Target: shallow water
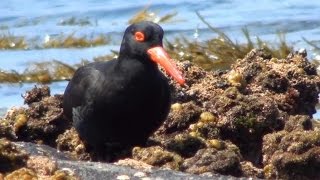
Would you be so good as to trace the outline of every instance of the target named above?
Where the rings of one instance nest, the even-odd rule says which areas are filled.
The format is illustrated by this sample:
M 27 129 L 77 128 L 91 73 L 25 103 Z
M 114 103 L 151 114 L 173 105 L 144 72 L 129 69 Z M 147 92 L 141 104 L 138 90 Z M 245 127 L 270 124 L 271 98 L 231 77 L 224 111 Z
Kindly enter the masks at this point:
M 0 5 L 0 33 L 10 33 L 16 36 L 24 36 L 31 41 L 42 42 L 46 36 L 55 36 L 62 33 L 67 35 L 73 33 L 80 36 L 85 35 L 92 37 L 98 34 L 106 34 L 112 36 L 112 43 L 108 45 L 78 49 L 37 49 L 32 47 L 27 50 L 0 50 L 0 69 L 22 72 L 29 62 L 47 61 L 55 59 L 72 65 L 83 59 L 89 59 L 110 53 L 110 50 L 118 50 L 123 32 L 127 25 L 128 21 L 136 12 L 149 5 L 151 11 L 158 12 L 159 16 L 178 11 L 175 23 L 162 24 L 168 40 L 176 36 L 185 36 L 190 39 L 194 38 L 195 29 L 199 30 L 197 41 L 203 41 L 216 36 L 199 20 L 194 11 L 198 11 L 209 22 L 215 27 L 219 28 L 228 34 L 231 38 L 240 42 L 246 42 L 240 29 L 246 26 L 250 30 L 252 37 L 258 36 L 273 43 L 277 39 L 276 32 L 282 31 L 287 33 L 286 37 L 288 42 L 294 44 L 295 49 L 306 48 L 311 58 L 314 54 L 311 47 L 306 44 L 301 37 L 320 42 L 320 1 L 290 0 L 279 1 L 273 0 L 263 0 L 259 1 L 251 0 L 246 1 L 234 0 L 194 1 L 189 0 L 185 1 L 180 0 L 162 1 L 141 1 L 129 2 L 124 0 L 116 1 L 94 0 L 65 1 L 61 0 L 52 1 L 34 0 L 1 0 Z M 23 100 L 20 96 L 36 84 L 29 83 L 27 84 L 0 84 L 0 116 L 8 107 L 23 105 Z M 88 20 L 91 24 L 86 26 L 72 25 L 60 26 L 61 22 L 72 17 Z M 50 85 L 53 94 L 63 93 L 67 82 L 57 82 Z

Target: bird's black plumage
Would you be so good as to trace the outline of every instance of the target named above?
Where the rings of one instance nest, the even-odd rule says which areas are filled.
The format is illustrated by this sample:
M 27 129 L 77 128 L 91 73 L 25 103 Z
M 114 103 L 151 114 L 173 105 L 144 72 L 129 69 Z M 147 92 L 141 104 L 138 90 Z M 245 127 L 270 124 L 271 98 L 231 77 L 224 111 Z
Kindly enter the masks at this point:
M 158 68 L 156 63 L 151 59 L 148 50 L 153 47 L 162 47 L 163 29 L 158 25 L 151 22 L 141 22 L 130 26 L 126 29 L 121 46 L 118 58 L 107 62 L 95 62 L 84 66 L 78 69 L 69 83 L 65 91 L 63 105 L 64 113 L 67 118 L 73 120 L 73 124 L 82 139 L 88 144 L 93 146 L 114 145 L 124 145 L 128 146 L 144 143 L 150 134 L 158 128 L 168 115 L 170 104 L 170 93 L 167 79 Z M 143 37 L 142 41 L 136 39 L 135 32 L 143 32 Z

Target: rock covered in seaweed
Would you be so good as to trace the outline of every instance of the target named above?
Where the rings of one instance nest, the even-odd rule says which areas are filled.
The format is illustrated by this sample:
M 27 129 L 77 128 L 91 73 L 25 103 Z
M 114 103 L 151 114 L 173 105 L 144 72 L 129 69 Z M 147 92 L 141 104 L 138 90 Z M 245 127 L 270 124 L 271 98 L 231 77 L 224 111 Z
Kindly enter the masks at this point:
M 0 173 L 2 173 L 14 170 L 22 167 L 25 165 L 28 158 L 28 154 L 22 149 L 17 147 L 8 140 L 3 138 L 1 138 L 0 141 Z
M 56 140 L 57 145 L 57 149 L 61 151 L 68 152 L 69 152 L 70 155 L 76 159 L 83 160 L 91 160 L 89 153 L 88 153 L 84 143 L 80 138 L 75 129 L 73 128 L 67 130 L 62 134 L 60 134 Z
M 288 124 L 284 130 L 269 134 L 265 135 L 263 139 L 263 150 L 262 148 L 264 170 L 267 178 L 298 179 L 318 179 L 320 176 L 320 174 L 318 170 L 320 166 L 320 132 L 318 128 L 314 129 L 310 127 L 311 121 L 310 117 L 306 116 L 296 115 L 298 116 L 292 116 L 286 125 Z
M 181 169 L 187 172 L 196 174 L 200 174 L 208 172 L 213 173 L 224 174 L 236 176 L 240 176 L 241 174 L 241 170 L 240 165 L 241 155 L 238 148 L 232 144 L 228 143 L 224 148 L 220 149 L 210 147 L 201 149 L 192 157 L 185 160 L 181 167 Z
M 5 125 L 6 129 L 7 138 L 14 139 L 20 141 L 35 142 L 47 144 L 55 146 L 55 141 L 58 135 L 64 132 L 71 124 L 62 117 L 62 96 L 60 95 L 50 96 L 50 91 L 47 85 L 40 87 L 35 87 L 31 90 L 26 92 L 24 96 L 25 102 L 28 106 L 27 108 L 23 107 L 10 109 L 4 118 L 1 123 Z
M 120 157 L 132 158 L 155 166 L 168 168 L 197 174 L 208 173 L 215 173 L 238 176 L 265 178 L 296 178 L 315 179 L 320 177 L 316 170 L 320 165 L 318 158 L 320 154 L 318 138 L 319 125 L 311 119 L 317 102 L 320 86 L 320 78 L 316 73 L 316 68 L 300 53 L 292 53 L 285 59 L 277 59 L 271 57 L 263 51 L 254 49 L 245 58 L 237 60 L 228 71 L 208 72 L 188 62 L 178 63 L 179 68 L 183 70 L 187 81 L 185 86 L 181 87 L 171 82 L 172 97 L 173 103 L 171 111 L 167 119 L 159 129 L 154 133 L 145 147 L 136 147 L 124 156 L 113 158 L 115 160 Z M 92 159 L 90 150 L 86 149 L 69 122 L 64 120 L 60 114 L 61 110 L 61 96 L 49 96 L 47 88 L 40 89 L 35 88 L 25 96 L 28 108 L 13 109 L 1 122 L 0 135 L 16 140 L 40 142 L 58 147 L 60 150 L 70 152 L 77 159 L 87 160 Z
M 133 159 L 144 162 L 153 166 L 164 167 L 176 170 L 178 170 L 182 162 L 182 158 L 178 155 L 172 152 L 170 152 L 158 146 L 151 146 L 153 147 L 148 147 L 144 148 L 136 147 L 133 149 L 132 154 Z
M 255 177 L 263 177 L 262 170 L 264 159 L 263 145 L 265 135 L 273 134 L 286 129 L 285 134 L 289 134 L 296 129 L 302 128 L 312 131 L 313 124 L 308 117 L 312 117 L 315 112 L 315 106 L 318 101 L 318 97 L 320 84 L 320 79 L 316 72 L 316 68 L 302 55 L 298 53 L 292 53 L 285 59 L 279 59 L 273 58 L 265 54 L 263 50 L 252 50 L 244 59 L 240 59 L 233 65 L 231 71 L 219 72 L 206 72 L 188 62 L 179 63 L 180 68 L 184 69 L 185 74 L 188 86 L 184 87 L 178 87 L 171 83 L 175 93 L 173 97 L 174 103 L 178 102 L 183 103 L 193 102 L 203 111 L 210 112 L 216 119 L 206 131 L 214 130 L 214 136 L 209 137 L 200 132 L 198 127 L 194 134 L 194 126 L 186 130 L 176 129 L 175 134 L 178 132 L 183 133 L 186 131 L 195 135 L 208 141 L 211 138 L 219 138 L 232 141 L 240 150 L 242 157 L 242 162 L 250 161 L 255 168 L 249 168 L 241 167 L 243 175 L 255 173 Z M 170 116 L 178 112 L 169 115 L 171 123 L 174 123 L 175 118 Z M 307 166 L 318 166 L 308 160 Z M 192 121 L 196 126 L 200 121 L 200 117 L 197 121 Z M 278 169 L 274 168 L 272 172 L 276 175 Z M 316 153 L 310 153 L 308 157 L 312 155 L 314 159 Z M 169 133 L 165 138 L 172 138 Z M 271 177 L 264 171 L 267 178 Z M 303 118 L 298 118 L 301 114 Z M 320 177 L 316 173 L 315 177 Z M 305 141 L 313 141 L 309 139 Z M 209 123 L 204 123 L 208 126 Z
M 47 156 L 36 155 L 30 155 L 24 148 L 17 145 L 6 139 L 2 138 L 0 141 L 0 178 L 9 180 L 14 179 L 56 179 L 61 179 L 67 178 L 65 179 L 75 180 L 80 178 L 73 175 L 58 168 L 56 162 L 51 159 L 51 158 Z

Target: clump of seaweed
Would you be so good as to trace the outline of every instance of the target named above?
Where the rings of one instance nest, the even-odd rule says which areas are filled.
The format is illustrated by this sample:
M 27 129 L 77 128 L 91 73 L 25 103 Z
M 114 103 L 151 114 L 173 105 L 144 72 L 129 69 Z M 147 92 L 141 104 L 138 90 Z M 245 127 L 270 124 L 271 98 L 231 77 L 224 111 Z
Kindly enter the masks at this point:
M 75 180 L 80 179 L 72 172 L 65 171 L 62 169 L 58 168 L 56 161 L 55 161 L 50 158 L 46 156 L 35 156 L 31 155 L 21 147 L 6 139 L 0 137 L 0 179 L 12 180 L 13 179 L 56 179 L 66 179 Z
M 16 83 L 20 82 L 21 76 L 18 72 L 11 70 L 12 71 L 7 71 L 1 70 L 0 73 L 0 82 L 5 83 L 9 82 L 10 83 Z
M 54 60 L 53 61 L 47 62 L 31 63 L 23 73 L 19 73 L 15 71 L 0 71 L 0 82 L 5 83 L 11 83 L 32 82 L 36 82 L 44 84 L 50 83 L 54 81 L 60 81 L 68 79 L 70 79 L 76 68 L 75 68 L 60 61 Z
M 40 48 L 80 48 L 96 46 L 104 45 L 109 43 L 110 41 L 110 37 L 106 35 L 102 34 L 100 34 L 92 38 L 86 37 L 88 36 L 83 36 L 79 37 L 75 36 L 75 32 L 68 35 L 60 34 L 59 36 L 53 37 L 47 35 L 44 40 L 43 44 L 38 45 L 35 39 L 26 39 L 26 37 L 22 36 L 14 36 L 13 34 L 9 33 L 3 33 L 1 34 L 0 35 L 0 49 L 19 49 Z
M 65 19 L 62 19 L 58 24 L 58 25 L 65 26 L 76 26 L 74 25 L 83 26 L 87 26 L 92 25 L 94 24 L 90 21 L 89 17 L 82 18 L 78 18 L 73 16 Z M 97 22 L 94 23 L 97 24 Z
M 153 12 L 149 10 L 149 6 L 147 6 L 141 10 L 134 15 L 128 22 L 130 24 L 139 22 L 144 21 L 151 21 L 157 23 L 164 23 L 175 22 L 175 20 L 173 20 L 173 16 L 174 18 L 177 14 L 177 12 L 175 12 L 169 13 L 163 16 L 159 16 L 158 17 L 157 12 Z
M 94 56 L 93 61 L 106 61 L 111 60 L 118 57 L 119 53 L 116 51 L 111 50 L 111 54 L 104 55 L 95 57 Z M 87 60 L 83 60 L 82 65 L 83 63 L 84 62 L 90 62 Z
M 59 61 L 55 60 L 54 60 L 50 62 L 44 62 L 34 63 L 30 64 L 28 68 L 26 69 L 24 73 L 28 78 L 25 79 L 25 81 L 30 81 L 30 79 L 36 79 L 37 82 L 45 83 L 49 83 L 53 81 L 59 81 L 63 80 L 70 79 L 73 74 L 75 70 L 75 68 L 69 65 Z M 48 68 L 48 64 L 50 65 Z
M 47 37 L 43 45 L 44 48 L 78 48 L 89 47 L 93 46 L 104 45 L 108 43 L 109 42 L 109 38 L 106 36 L 102 34 L 101 34 L 96 37 L 92 39 L 88 38 L 85 36 L 80 37 L 76 37 L 74 33 L 71 34 L 66 36 L 62 34 L 56 37 L 50 38 L 52 37 L 48 36 Z
M 223 32 L 217 28 L 214 27 L 209 23 L 197 12 L 196 13 L 201 21 L 207 25 L 210 30 L 218 35 L 218 37 L 209 40 L 204 43 L 200 43 L 196 41 L 191 41 L 184 37 L 180 38 L 176 38 L 174 42 L 166 41 L 166 45 L 172 57 L 182 61 L 186 60 L 191 61 L 199 65 L 206 70 L 221 69 L 229 69 L 230 67 L 237 59 L 242 58 L 254 48 L 263 49 L 272 57 L 279 58 L 284 58 L 294 49 L 288 45 L 285 38 L 285 34 L 278 32 L 279 43 L 278 47 L 272 47 L 269 43 L 265 42 L 258 37 L 255 43 L 251 38 L 249 30 L 247 28 L 243 28 L 242 30 L 247 42 L 242 44 L 237 43 L 232 40 Z
M 70 79 L 77 68 L 84 65 L 89 63 L 90 61 L 86 59 L 82 59 L 81 62 L 73 65 L 69 65 L 63 62 L 58 60 L 54 60 L 42 62 L 35 62 L 29 63 L 28 67 L 21 73 L 13 70 L 10 71 L 0 70 L 0 83 L 22 83 L 26 82 L 28 83 L 35 82 L 43 84 L 48 84 L 53 82 L 62 81 Z M 92 61 L 105 61 L 113 59 L 118 56 L 118 52 L 113 51 L 112 54 L 103 55 L 103 56 L 94 57 Z
M 0 30 L 8 30 L 9 28 L 9 26 L 4 24 L 0 24 Z
M 5 34 L 0 35 L 0 49 L 26 49 L 28 47 L 24 37 L 18 37 L 13 35 L 9 33 L 5 33 Z
M 24 17 L 19 20 L 17 20 L 19 21 L 12 26 L 16 27 L 32 26 L 39 24 L 44 18 L 45 17 L 43 17 L 27 18 Z

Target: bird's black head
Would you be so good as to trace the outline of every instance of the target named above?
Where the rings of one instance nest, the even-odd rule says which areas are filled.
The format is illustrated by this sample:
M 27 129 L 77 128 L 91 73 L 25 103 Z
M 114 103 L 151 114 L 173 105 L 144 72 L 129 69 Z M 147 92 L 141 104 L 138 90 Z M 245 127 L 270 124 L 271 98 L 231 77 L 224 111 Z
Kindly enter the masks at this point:
M 177 80 L 179 84 L 184 84 L 184 79 L 181 74 L 182 74 L 177 68 L 175 64 L 163 48 L 162 41 L 164 32 L 162 28 L 157 24 L 152 22 L 146 21 L 136 23 L 129 26 L 126 30 L 121 45 L 119 59 L 121 60 L 137 60 L 141 61 L 145 64 L 152 64 L 157 63 L 165 69 L 167 73 Z
M 126 29 L 122 42 L 120 51 L 120 55 L 125 55 L 131 57 L 139 57 L 139 58 L 148 56 L 147 52 L 149 48 L 158 46 L 162 47 L 162 43 L 163 35 L 164 34 L 163 30 L 158 24 L 148 21 L 145 21 L 137 23 L 131 25 Z

